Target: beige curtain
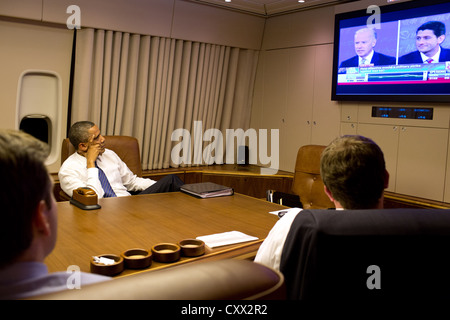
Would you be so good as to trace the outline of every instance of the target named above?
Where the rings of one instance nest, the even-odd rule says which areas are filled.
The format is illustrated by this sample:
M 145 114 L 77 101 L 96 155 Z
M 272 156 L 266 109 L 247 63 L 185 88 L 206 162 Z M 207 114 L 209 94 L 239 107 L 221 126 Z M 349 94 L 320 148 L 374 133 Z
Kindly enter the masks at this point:
M 258 56 L 258 51 L 188 41 L 102 30 L 84 29 L 78 31 L 71 121 L 90 120 L 97 123 L 103 135 L 128 135 L 136 137 L 140 142 L 143 170 L 210 163 L 211 156 L 203 156 L 195 148 L 204 150 L 214 139 L 202 142 L 202 134 L 209 129 L 215 128 L 221 131 L 225 140 L 226 129 L 248 129 L 250 121 L 251 103 Z M 189 148 L 182 151 L 184 161 L 180 163 L 171 161 L 171 154 L 174 147 L 190 140 L 181 138 L 177 141 L 172 141 L 172 135 L 176 129 L 185 129 L 184 133 L 189 133 L 191 138 Z M 220 158 L 213 161 L 220 164 Z M 195 138 L 199 144 L 195 146 Z

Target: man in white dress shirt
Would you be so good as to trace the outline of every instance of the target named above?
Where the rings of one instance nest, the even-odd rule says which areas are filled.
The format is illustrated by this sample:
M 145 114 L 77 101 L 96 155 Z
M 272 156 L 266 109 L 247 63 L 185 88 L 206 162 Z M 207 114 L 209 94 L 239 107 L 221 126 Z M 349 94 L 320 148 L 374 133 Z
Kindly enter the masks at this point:
M 48 154 L 48 145 L 23 132 L 11 130 L 0 130 L 0 173 L 5 182 L 0 193 L 2 224 L 0 235 L 0 243 L 2 243 L 2 253 L 0 257 L 0 299 L 18 299 L 58 291 L 76 288 L 76 282 L 80 285 L 79 289 L 88 284 L 108 280 L 112 278 L 99 275 L 80 272 L 76 274 L 71 271 L 61 270 L 61 272 L 49 273 L 44 261 L 54 248 L 57 237 L 57 208 L 53 193 L 53 182 L 47 171 L 44 162 Z
M 335 205 L 336 210 L 349 209 L 378 209 L 383 208 L 383 190 L 388 187 L 389 175 L 386 169 L 383 153 L 377 144 L 370 139 L 360 136 L 344 136 L 334 140 L 322 153 L 321 162 L 321 176 L 325 185 L 324 191 Z M 258 251 L 255 261 L 279 270 L 283 247 L 290 230 L 292 223 L 302 209 L 292 208 L 287 211 L 274 226 Z
M 169 175 L 157 181 L 146 178 L 142 178 L 135 175 L 119 157 L 116 153 L 111 150 L 105 148 L 105 139 L 102 135 L 97 125 L 89 121 L 81 121 L 73 124 L 69 131 L 69 140 L 75 148 L 76 152 L 67 158 L 61 167 L 58 175 L 60 180 L 60 185 L 63 191 L 71 197 L 74 189 L 82 187 L 87 187 L 93 189 L 97 194 L 98 198 L 121 196 L 129 196 L 131 192 L 146 194 L 151 193 L 178 191 L 183 182 L 176 175 Z M 112 189 L 110 192 L 104 189 L 101 176 L 104 172 L 106 176 L 107 181 Z

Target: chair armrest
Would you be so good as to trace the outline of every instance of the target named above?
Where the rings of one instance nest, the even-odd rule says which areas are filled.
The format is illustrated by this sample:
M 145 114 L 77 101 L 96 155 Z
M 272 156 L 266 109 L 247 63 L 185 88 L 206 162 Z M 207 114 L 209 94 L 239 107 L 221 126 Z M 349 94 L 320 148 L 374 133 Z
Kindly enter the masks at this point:
M 62 189 L 61 191 L 60 189 L 59 194 L 60 201 L 68 201 L 72 198 L 70 196 L 66 194 Z
M 68 290 L 35 297 L 31 299 L 67 300 L 81 299 L 86 300 L 138 300 L 142 299 L 161 300 L 234 300 L 246 299 L 250 300 L 265 299 L 285 299 L 284 277 L 281 273 L 261 264 L 246 260 L 228 260 L 223 260 L 195 263 L 167 268 L 160 270 L 141 273 L 85 286 L 78 290 Z

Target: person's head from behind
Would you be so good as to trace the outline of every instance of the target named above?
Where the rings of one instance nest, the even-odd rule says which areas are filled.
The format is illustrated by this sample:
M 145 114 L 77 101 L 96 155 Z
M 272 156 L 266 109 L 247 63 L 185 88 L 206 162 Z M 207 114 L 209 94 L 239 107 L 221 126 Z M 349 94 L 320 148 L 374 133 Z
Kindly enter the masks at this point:
M 445 39 L 446 28 L 445 24 L 439 21 L 430 21 L 423 24 L 417 29 L 416 36 L 416 46 L 418 50 L 429 57 L 433 56 L 438 52 L 440 44 L 441 45 Z
M 362 58 L 363 58 L 367 57 L 372 51 L 376 44 L 377 40 L 376 31 L 372 28 L 363 28 L 356 31 L 356 32 L 354 36 L 354 42 L 355 50 L 356 54 Z
M 332 201 L 339 204 L 346 209 L 365 209 L 382 208 L 383 191 L 388 185 L 389 176 L 386 170 L 385 162 L 383 153 L 377 144 L 370 139 L 362 136 L 351 135 L 338 138 L 331 142 L 322 153 L 321 160 L 321 174 L 325 187 L 325 191 Z
M 73 124 L 69 130 L 68 136 L 71 143 L 79 153 L 85 153 L 89 146 L 89 142 L 101 145 L 103 154 L 104 150 L 104 146 L 105 138 L 102 136 L 98 127 L 96 124 L 90 121 L 80 121 Z
M 0 268 L 14 262 L 23 261 L 42 261 L 53 250 L 56 240 L 56 226 L 57 222 L 56 211 L 56 204 L 53 194 L 53 183 L 45 165 L 45 160 L 48 155 L 48 145 L 28 134 L 18 131 L 0 129 L 0 173 L 5 182 L 0 193 L 2 222 L 2 229 L 0 233 L 0 241 L 4 244 L 0 262 Z

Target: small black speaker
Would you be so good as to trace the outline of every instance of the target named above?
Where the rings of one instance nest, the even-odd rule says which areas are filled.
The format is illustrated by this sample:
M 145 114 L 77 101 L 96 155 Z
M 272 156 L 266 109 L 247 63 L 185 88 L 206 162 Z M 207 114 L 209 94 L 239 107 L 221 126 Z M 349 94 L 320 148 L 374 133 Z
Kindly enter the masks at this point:
M 242 165 L 248 165 L 249 163 L 249 150 L 248 146 L 240 146 L 238 147 L 237 164 Z

